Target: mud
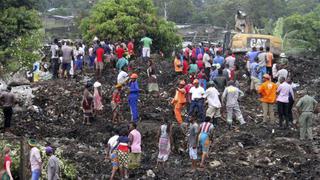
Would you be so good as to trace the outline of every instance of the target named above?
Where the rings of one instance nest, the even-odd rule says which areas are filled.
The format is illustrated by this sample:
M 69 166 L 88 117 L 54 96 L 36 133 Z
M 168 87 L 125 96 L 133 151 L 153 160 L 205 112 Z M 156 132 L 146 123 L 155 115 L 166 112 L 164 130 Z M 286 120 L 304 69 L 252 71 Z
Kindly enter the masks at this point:
M 208 168 L 202 172 L 189 173 L 191 165 L 187 152 L 181 149 L 185 138 L 180 128 L 174 123 L 174 149 L 169 158 L 167 169 L 163 170 L 155 169 L 157 155 L 158 151 L 156 135 L 162 118 L 167 118 L 175 122 L 169 100 L 173 96 L 175 83 L 177 79 L 172 72 L 172 64 L 156 58 L 161 95 L 159 99 L 142 92 L 139 104 L 139 108 L 141 119 L 138 128 L 143 135 L 142 144 L 143 153 L 141 166 L 138 170 L 130 171 L 130 179 L 151 179 L 147 175 L 147 170 L 152 170 L 155 174 L 154 179 L 320 179 L 320 161 L 319 157 L 320 143 L 320 134 L 319 115 L 314 122 L 314 134 L 315 140 L 311 142 L 302 142 L 298 140 L 298 131 L 294 129 L 285 131 L 278 129 L 276 124 L 262 124 L 262 111 L 255 95 L 246 95 L 240 103 L 247 125 L 230 131 L 227 130 L 225 121 L 220 121 L 216 130 L 208 161 Z M 114 128 L 120 126 L 127 126 L 126 122 L 116 126 L 111 124 L 111 109 L 110 104 L 111 92 L 117 76 L 113 72 L 106 70 L 102 81 L 105 110 L 95 120 L 91 126 L 82 125 L 82 113 L 80 108 L 84 81 L 84 77 L 77 77 L 71 80 L 61 80 L 42 82 L 31 86 L 36 89 L 33 93 L 33 106 L 28 107 L 27 111 L 15 113 L 13 125 L 15 135 L 37 138 L 63 150 L 65 158 L 76 164 L 79 179 L 105 179 L 109 177 L 111 169 L 110 163 L 104 160 L 104 144 L 112 134 Z M 295 82 L 300 84 L 301 89 L 309 89 L 318 94 L 316 97 L 319 101 L 319 95 L 316 91 L 320 86 L 319 73 L 319 60 L 306 60 L 299 58 L 291 58 L 289 67 Z M 141 68 L 135 70 L 139 72 L 140 88 L 146 90 L 146 63 L 137 60 L 136 66 Z M 128 120 L 130 119 L 129 108 L 126 102 L 123 108 L 123 116 Z M 245 79 L 241 84 L 241 89 L 246 89 Z M 92 78 L 92 72 L 87 75 Z

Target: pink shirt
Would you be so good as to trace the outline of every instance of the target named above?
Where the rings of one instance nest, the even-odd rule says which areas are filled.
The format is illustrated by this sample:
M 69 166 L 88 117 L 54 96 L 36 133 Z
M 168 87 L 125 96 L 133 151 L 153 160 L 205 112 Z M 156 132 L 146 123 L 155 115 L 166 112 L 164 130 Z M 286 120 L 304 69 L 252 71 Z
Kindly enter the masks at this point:
M 141 135 L 139 131 L 135 129 L 131 131 L 129 135 L 129 138 L 131 142 L 131 152 L 134 153 L 141 153 Z
M 289 103 L 289 94 L 290 92 L 292 96 L 294 95 L 292 87 L 286 82 L 282 82 L 284 83 L 280 84 L 277 90 L 278 94 L 279 92 L 277 99 L 277 101 L 285 103 Z

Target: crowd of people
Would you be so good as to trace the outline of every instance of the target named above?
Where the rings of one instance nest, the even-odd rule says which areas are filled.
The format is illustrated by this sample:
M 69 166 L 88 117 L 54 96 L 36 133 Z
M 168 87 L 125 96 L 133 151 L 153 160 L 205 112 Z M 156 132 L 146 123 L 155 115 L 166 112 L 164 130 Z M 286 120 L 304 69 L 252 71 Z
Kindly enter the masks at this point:
M 159 128 L 158 137 L 159 154 L 157 160 L 157 168 L 164 167 L 172 148 L 173 138 L 172 127 L 175 122 L 185 132 L 187 139 L 187 148 L 192 164 L 192 171 L 205 169 L 208 156 L 215 128 L 222 128 L 221 122 L 226 121 L 228 130 L 239 129 L 233 121 L 235 119 L 239 121 L 240 129 L 247 124 L 240 107 L 239 100 L 247 93 L 260 100 L 263 113 L 263 123 L 276 124 L 276 119 L 274 114 L 275 104 L 279 117 L 279 129 L 288 129 L 294 126 L 293 120 L 292 109 L 296 100 L 295 93 L 295 86 L 287 69 L 289 61 L 283 52 L 279 58 L 275 58 L 269 47 L 259 47 L 259 52 L 255 46 L 244 57 L 237 57 L 229 50 L 225 50 L 219 45 L 214 46 L 201 44 L 195 46 L 189 45 L 184 49 L 175 53 L 173 61 L 173 68 L 178 80 L 174 96 L 171 102 L 176 121 L 174 122 L 167 118 L 163 118 L 163 122 Z M 130 107 L 131 119 L 129 126 L 119 126 L 112 131 L 113 135 L 106 143 L 106 159 L 110 160 L 112 165 L 111 180 L 119 171 L 122 178 L 128 178 L 128 169 L 134 169 L 140 166 L 142 137 L 137 128 L 140 120 L 138 105 L 140 94 L 143 90 L 139 88 L 139 74 L 134 71 L 135 65 L 131 60 L 137 56 L 133 40 L 111 44 L 108 40 L 102 41 L 95 37 L 93 44 L 87 47 L 80 43 L 72 47 L 69 41 L 63 42 L 55 40 L 51 48 L 51 70 L 53 79 L 62 78 L 68 78 L 83 73 L 85 68 L 95 71 L 95 83 L 87 82 L 85 86 L 81 105 L 84 117 L 83 124 L 90 125 L 94 117 L 98 115 L 104 110 L 101 79 L 104 67 L 109 66 L 112 71 L 118 74 L 111 96 L 112 118 L 112 123 L 116 125 L 125 122 L 122 114 L 122 106 L 124 99 L 124 93 L 128 92 L 127 101 Z M 309 95 L 309 91 L 304 91 L 305 95 L 297 101 L 296 106 L 300 113 L 299 122 L 301 140 L 307 139 L 312 140 L 312 116 L 317 106 L 317 101 Z M 155 98 L 159 98 L 159 88 L 154 61 L 150 58 L 152 39 L 146 36 L 139 41 L 143 44 L 142 53 L 142 60 L 149 65 L 146 70 L 148 78 L 148 92 Z M 4 109 L 6 126 L 10 127 L 11 109 L 15 102 L 14 97 L 9 86 L 8 91 L 0 95 Z M 38 179 L 38 172 L 41 162 L 41 156 L 39 159 L 38 150 L 29 142 L 32 147 L 30 159 L 32 168 L 32 176 Z M 246 81 L 248 89 L 242 90 L 241 82 Z M 41 65 L 37 64 L 32 72 L 37 72 Z M 54 154 L 52 149 L 48 148 L 48 153 Z M 196 164 L 198 159 L 201 159 L 200 164 Z M 197 158 L 200 151 L 202 156 Z

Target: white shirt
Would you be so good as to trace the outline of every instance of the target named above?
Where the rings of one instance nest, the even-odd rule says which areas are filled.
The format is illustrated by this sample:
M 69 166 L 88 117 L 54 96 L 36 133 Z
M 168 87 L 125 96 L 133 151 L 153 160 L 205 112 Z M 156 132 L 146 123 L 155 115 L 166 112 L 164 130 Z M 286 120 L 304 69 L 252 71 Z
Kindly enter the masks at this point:
M 210 60 L 210 56 L 206 53 L 204 53 L 203 60 L 203 61 L 205 68 L 210 68 L 211 67 L 211 63 L 209 62 Z
M 277 71 L 278 73 L 277 68 L 276 66 L 278 65 L 274 64 L 273 63 L 272 70 L 272 74 L 273 78 L 276 78 L 277 76 Z
M 117 78 L 117 83 L 120 84 L 125 84 L 125 83 L 129 78 L 128 74 L 124 71 L 120 71 Z
M 30 152 L 30 159 L 31 169 L 32 171 L 37 170 L 41 170 L 41 158 L 39 149 L 35 147 L 33 147 Z
M 207 89 L 204 96 L 206 97 L 204 98 L 207 98 L 209 106 L 210 106 L 214 107 L 219 108 L 221 107 L 221 103 L 219 97 L 220 94 L 216 88 L 212 87 L 211 87 Z
M 110 151 L 109 154 L 111 152 L 114 147 L 118 144 L 118 141 L 119 135 L 115 135 L 113 136 L 108 140 L 108 144 L 110 147 Z
M 191 88 L 189 92 L 190 93 L 192 94 L 191 99 L 193 100 L 203 98 L 205 93 L 204 89 L 200 86 L 198 88 L 194 87 Z
M 58 58 L 58 53 L 57 52 L 59 49 L 58 45 L 54 44 L 50 46 L 52 47 L 51 48 L 52 58 Z
M 235 65 L 234 67 L 235 61 L 237 59 L 233 58 L 235 57 L 229 56 L 224 60 L 227 62 L 225 63 L 229 65 L 229 69 L 231 70 L 234 69 Z
M 278 81 L 280 81 L 280 78 L 283 77 L 286 79 L 287 79 L 288 73 L 289 72 L 285 69 L 283 69 L 279 70 L 276 74 L 276 77 L 278 77 Z

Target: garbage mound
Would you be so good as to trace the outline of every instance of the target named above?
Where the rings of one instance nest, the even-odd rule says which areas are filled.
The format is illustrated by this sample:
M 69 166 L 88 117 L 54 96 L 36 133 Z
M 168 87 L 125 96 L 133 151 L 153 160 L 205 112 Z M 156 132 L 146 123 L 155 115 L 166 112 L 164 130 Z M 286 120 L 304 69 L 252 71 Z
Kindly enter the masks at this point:
M 313 142 L 302 142 L 298 140 L 298 129 L 279 130 L 276 124 L 262 124 L 262 111 L 255 95 L 246 95 L 240 103 L 244 118 L 248 122 L 246 126 L 228 132 L 224 119 L 220 121 L 214 135 L 213 144 L 210 150 L 207 169 L 191 173 L 191 162 L 185 146 L 185 136 L 181 128 L 176 125 L 171 106 L 169 102 L 175 91 L 175 85 L 178 79 L 173 72 L 172 64 L 157 57 L 154 60 L 157 67 L 160 97 L 156 98 L 146 93 L 146 63 L 141 60 L 135 60 L 135 72 L 139 73 L 139 85 L 145 92 L 141 94 L 139 102 L 139 111 L 141 119 L 138 128 L 142 135 L 142 160 L 140 168 L 129 172 L 130 179 L 235 179 L 320 179 L 320 161 L 319 157 L 320 143 L 320 127 L 319 118 L 315 118 L 313 131 L 315 139 Z M 26 111 L 16 113 L 13 122 L 14 134 L 18 136 L 25 136 L 39 139 L 63 150 L 63 157 L 76 164 L 79 179 L 105 179 L 110 177 L 111 163 L 105 160 L 104 145 L 111 136 L 114 128 L 127 125 L 130 120 L 130 113 L 128 105 L 124 100 L 122 114 L 127 122 L 117 125 L 111 124 L 111 93 L 114 87 L 117 74 L 108 68 L 104 73 L 102 81 L 104 111 L 97 116 L 91 126 L 82 125 L 83 117 L 81 107 L 82 94 L 85 82 L 93 79 L 93 73 L 88 73 L 84 76 L 79 76 L 69 80 L 63 80 L 47 81 L 32 85 L 34 98 L 31 106 L 27 107 Z M 293 76 L 294 82 L 299 83 L 301 89 L 309 89 L 316 93 L 320 86 L 319 73 L 319 60 L 309 65 L 312 60 L 293 58 L 290 62 L 289 70 Z M 174 136 L 173 151 L 168 159 L 167 169 L 155 169 L 158 150 L 158 140 L 156 136 L 159 130 L 160 123 L 163 118 L 168 118 L 174 122 Z M 244 91 L 246 86 L 245 80 L 239 84 Z M 316 95 L 317 101 L 320 95 Z

